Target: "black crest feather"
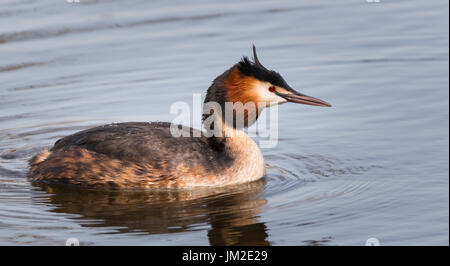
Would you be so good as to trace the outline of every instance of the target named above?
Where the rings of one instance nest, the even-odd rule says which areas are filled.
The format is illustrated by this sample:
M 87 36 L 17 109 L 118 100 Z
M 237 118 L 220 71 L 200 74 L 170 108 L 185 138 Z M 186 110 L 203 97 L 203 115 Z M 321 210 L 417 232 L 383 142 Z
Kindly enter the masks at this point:
M 238 69 L 245 75 L 254 77 L 259 80 L 269 82 L 274 85 L 284 88 L 289 89 L 290 87 L 278 72 L 271 70 L 269 70 L 260 63 L 256 54 L 256 50 L 253 45 L 254 57 L 254 62 L 250 61 L 247 57 L 243 57 L 241 61 L 237 64 Z

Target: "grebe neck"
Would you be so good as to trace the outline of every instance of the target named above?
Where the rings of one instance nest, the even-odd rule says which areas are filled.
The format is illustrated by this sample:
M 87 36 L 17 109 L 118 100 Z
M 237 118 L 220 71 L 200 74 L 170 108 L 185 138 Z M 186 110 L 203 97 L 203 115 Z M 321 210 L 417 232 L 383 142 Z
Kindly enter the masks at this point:
M 235 183 L 257 180 L 265 175 L 264 158 L 258 146 L 246 133 L 243 129 L 234 127 L 226 123 L 219 117 L 215 117 L 214 123 L 218 123 L 221 125 L 220 129 L 221 135 L 208 138 L 210 146 L 218 152 L 223 152 L 233 160 L 233 164 L 230 166 L 229 171 L 224 172 L 224 178 L 231 176 L 235 176 L 229 182 Z M 207 130 L 209 135 L 213 132 Z M 215 130 L 220 131 L 216 127 Z

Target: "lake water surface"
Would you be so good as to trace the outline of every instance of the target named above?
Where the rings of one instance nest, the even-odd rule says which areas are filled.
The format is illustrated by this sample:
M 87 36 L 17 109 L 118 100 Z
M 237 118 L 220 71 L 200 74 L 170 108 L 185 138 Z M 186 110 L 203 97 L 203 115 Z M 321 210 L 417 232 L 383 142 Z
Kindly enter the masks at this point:
M 430 1 L 382 0 L 379 4 L 363 0 L 327 1 L 292 0 L 274 1 L 144 1 L 81 0 L 77 3 L 68 3 L 64 0 L 2 0 L 0 7 L 0 245 L 62 245 L 71 237 L 79 239 L 82 245 L 364 245 L 367 238 L 376 237 L 382 245 L 449 245 L 449 2 L 445 0 Z M 262 64 L 281 72 L 290 85 L 302 92 L 329 101 L 334 107 L 324 108 L 287 104 L 279 107 L 279 139 L 276 148 L 262 150 L 267 167 L 267 176 L 261 181 L 235 187 L 179 191 L 107 192 L 59 187 L 32 186 L 26 179 L 27 159 L 63 136 L 94 126 L 114 122 L 137 121 L 171 121 L 170 104 L 179 101 L 192 102 L 193 93 L 204 93 L 214 78 L 246 55 L 251 56 L 251 43 L 256 43 Z

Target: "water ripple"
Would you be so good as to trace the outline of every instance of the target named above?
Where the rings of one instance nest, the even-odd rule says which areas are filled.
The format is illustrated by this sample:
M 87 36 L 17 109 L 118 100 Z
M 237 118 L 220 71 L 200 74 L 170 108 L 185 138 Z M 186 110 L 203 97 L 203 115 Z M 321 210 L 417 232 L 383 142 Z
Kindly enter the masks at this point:
M 93 26 L 80 26 L 78 27 L 74 26 L 69 28 L 65 27 L 28 30 L 24 31 L 7 33 L 0 34 L 0 44 L 14 42 L 59 37 L 69 34 L 78 33 L 91 32 L 109 29 L 122 28 L 127 28 L 151 24 L 155 24 L 179 22 L 202 20 L 210 20 L 224 16 L 224 14 L 216 13 L 218 14 L 210 14 L 191 16 L 170 17 L 147 19 L 125 22 L 120 22 L 116 21 L 108 23 L 100 23 Z

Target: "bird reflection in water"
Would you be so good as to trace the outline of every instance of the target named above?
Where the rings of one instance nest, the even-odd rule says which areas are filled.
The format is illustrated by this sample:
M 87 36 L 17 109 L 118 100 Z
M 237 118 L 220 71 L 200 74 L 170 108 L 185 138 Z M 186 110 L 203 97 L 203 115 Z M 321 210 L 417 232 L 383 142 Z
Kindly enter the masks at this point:
M 124 191 L 104 191 L 74 188 L 66 186 L 41 184 L 33 185 L 47 192 L 49 202 L 56 207 L 51 210 L 58 213 L 64 213 L 81 215 L 82 222 L 80 226 L 89 227 L 105 227 L 114 228 L 116 233 L 145 232 L 149 234 L 160 234 L 185 232 L 197 230 L 200 225 L 210 224 L 207 235 L 210 245 L 270 245 L 265 224 L 258 221 L 258 217 L 267 202 L 262 195 L 266 181 L 262 179 L 251 183 L 214 188 L 200 188 L 181 190 Z

